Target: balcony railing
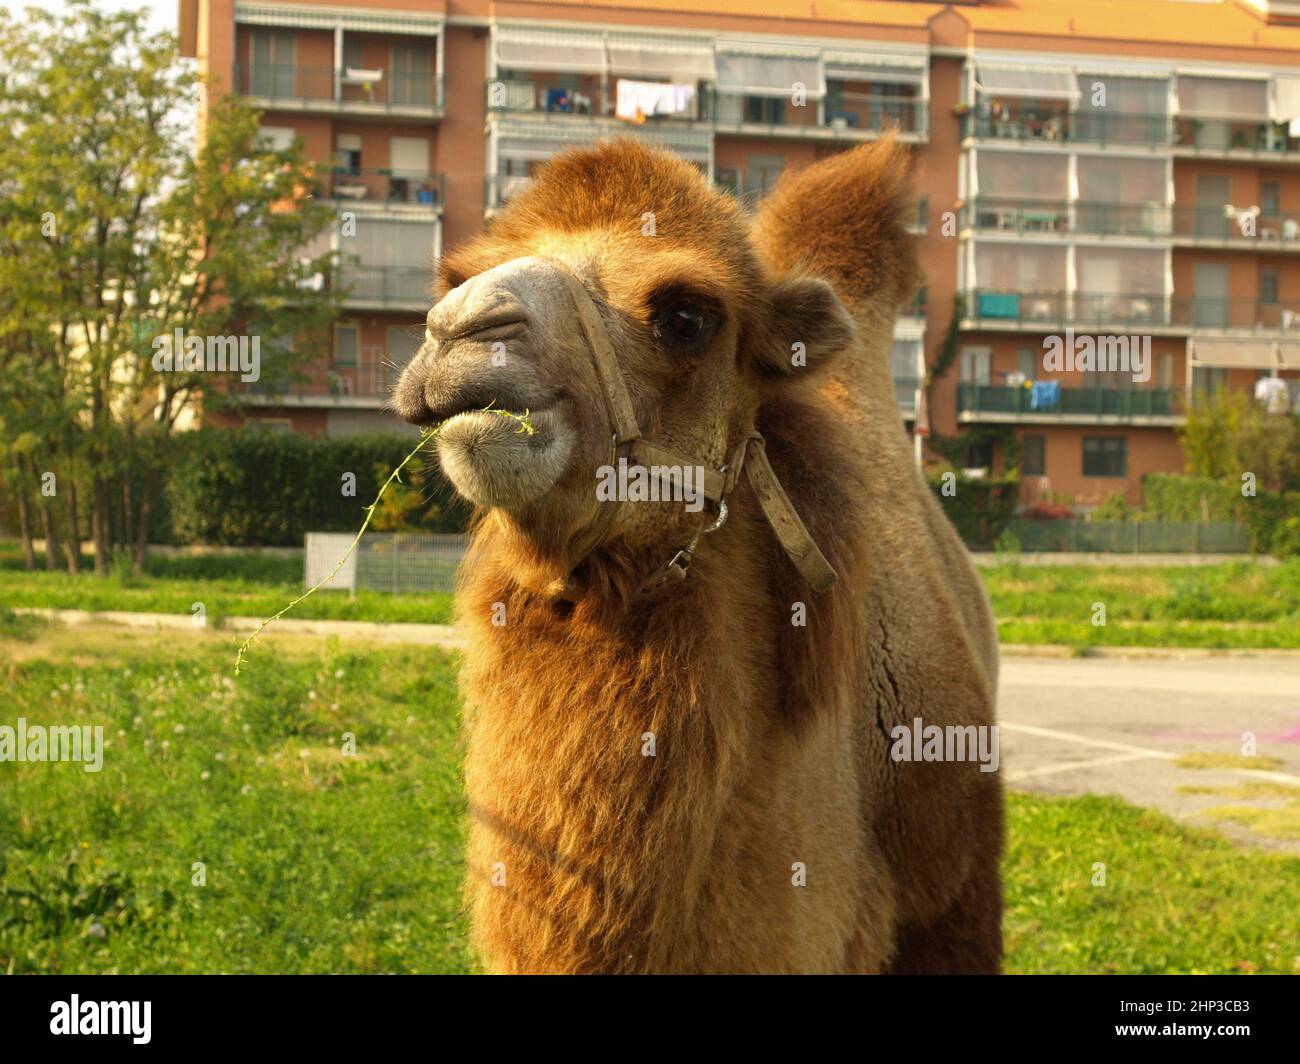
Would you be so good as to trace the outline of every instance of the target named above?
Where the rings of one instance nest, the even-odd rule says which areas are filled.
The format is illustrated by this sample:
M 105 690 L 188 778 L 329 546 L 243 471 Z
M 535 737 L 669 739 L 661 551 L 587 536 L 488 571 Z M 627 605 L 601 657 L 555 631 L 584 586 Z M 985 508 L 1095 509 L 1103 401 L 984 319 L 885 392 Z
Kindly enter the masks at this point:
M 530 185 L 534 179 L 527 175 L 489 174 L 484 177 L 484 206 L 486 210 L 494 210 L 504 206 L 507 201 L 517 193 Z
M 429 292 L 431 278 L 430 271 L 423 267 L 376 266 L 365 265 L 344 265 L 338 270 L 337 283 L 348 290 L 343 301 L 348 306 L 390 307 L 405 308 L 409 307 L 424 308 L 431 302 Z
M 829 135 L 858 131 L 877 132 L 895 128 L 905 133 L 925 133 L 928 129 L 928 100 L 873 93 L 841 93 L 828 95 L 820 108 L 816 100 L 810 100 L 803 106 L 794 106 L 790 99 L 750 97 L 718 91 L 716 87 L 703 85 L 681 111 L 648 116 L 647 123 L 704 123 L 720 131 L 765 131 L 779 135 Z M 484 84 L 485 104 L 489 113 L 541 114 L 564 119 L 593 121 L 618 117 L 616 79 L 603 85 L 595 76 L 580 76 L 575 88 L 570 74 L 563 79 L 541 75 L 533 79 L 488 79 Z
M 924 134 L 928 132 L 929 100 L 872 93 L 847 93 L 828 95 L 820 109 L 815 101 L 810 100 L 803 106 L 794 106 L 789 99 L 749 97 L 709 90 L 704 94 L 708 102 L 705 108 L 716 131 L 761 132 L 782 136 L 851 134 L 855 132 L 873 133 L 893 129 L 905 134 Z
M 435 113 L 442 110 L 443 80 L 440 75 L 383 69 L 379 80 L 369 81 L 357 77 L 354 71 L 322 66 L 241 63 L 235 65 L 235 91 L 241 95 L 267 101 L 268 105 L 293 106 L 318 110 L 328 109 L 366 111 Z
M 357 170 L 337 168 L 322 176 L 322 195 L 340 201 L 378 203 L 389 205 L 401 204 L 439 209 L 444 203 L 444 174 L 419 171 L 388 169 L 367 169 Z
M 1125 203 L 1003 197 L 978 197 L 963 208 L 962 227 L 984 232 L 1027 234 L 1068 234 L 1174 238 L 1207 243 L 1240 242 L 1245 243 L 1276 242 L 1279 249 L 1293 244 L 1300 250 L 1300 211 L 1296 218 L 1262 217 L 1223 207 L 1181 207 L 1157 203 Z
M 243 390 L 248 394 L 272 399 L 290 397 L 298 401 L 295 405 L 306 405 L 302 401 L 318 400 L 323 407 L 354 399 L 381 401 L 388 400 L 403 368 L 394 364 L 392 354 L 383 346 L 367 345 L 362 347 L 357 358 L 350 362 L 336 360 L 329 364 L 312 363 L 290 379 L 244 386 Z
M 1268 121 L 1202 119 L 1180 116 L 1175 119 L 1175 146 L 1182 151 L 1203 155 L 1220 155 L 1233 152 L 1245 152 L 1267 157 L 1294 156 L 1300 153 L 1300 138 L 1291 136 L 1287 125 Z
M 992 386 L 961 382 L 958 387 L 958 414 L 1002 414 L 1018 416 L 1092 416 L 1122 418 L 1161 417 L 1178 416 L 1181 412 L 1181 394 L 1173 390 L 1153 388 L 1117 388 L 1113 387 L 1037 389 L 1030 385 L 1012 386 Z
M 1173 136 L 1170 118 L 1163 114 L 1099 111 L 1075 112 L 1063 109 L 1009 109 L 1005 112 L 997 112 L 989 105 L 983 104 L 963 115 L 963 136 L 984 139 L 1048 143 L 1074 143 L 1161 146 L 1171 144 Z
M 1144 293 L 1103 293 L 1079 291 L 1033 291 L 979 288 L 966 292 L 965 315 L 969 320 L 994 326 L 1001 324 L 1027 325 L 1045 329 L 1081 326 L 1111 332 L 1140 333 L 1145 325 L 1194 332 L 1224 331 L 1300 335 L 1300 301 L 1270 303 L 1252 300 Z
M 915 415 L 917 391 L 920 384 L 920 379 L 915 377 L 904 377 L 894 376 L 895 397 L 901 412 L 907 416 Z

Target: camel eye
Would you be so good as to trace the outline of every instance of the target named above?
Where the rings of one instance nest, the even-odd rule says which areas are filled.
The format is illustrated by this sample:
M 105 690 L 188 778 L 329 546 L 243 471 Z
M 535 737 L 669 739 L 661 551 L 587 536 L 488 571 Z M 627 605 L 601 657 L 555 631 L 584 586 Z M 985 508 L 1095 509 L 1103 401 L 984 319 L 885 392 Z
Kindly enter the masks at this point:
M 666 306 L 657 320 L 655 329 L 656 335 L 680 344 L 695 344 L 704 335 L 708 322 L 704 311 L 694 303 L 678 302 Z

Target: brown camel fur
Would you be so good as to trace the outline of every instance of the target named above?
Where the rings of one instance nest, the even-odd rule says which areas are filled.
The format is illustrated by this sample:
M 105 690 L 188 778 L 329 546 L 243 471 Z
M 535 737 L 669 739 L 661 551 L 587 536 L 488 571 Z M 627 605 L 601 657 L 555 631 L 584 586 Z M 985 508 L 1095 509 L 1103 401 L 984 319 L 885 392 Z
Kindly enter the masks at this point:
M 446 419 L 438 451 L 453 485 L 482 509 L 456 608 L 467 642 L 462 665 L 469 823 L 467 891 L 474 947 L 488 970 L 504 972 L 994 972 L 1000 967 L 1001 780 L 972 761 L 892 761 L 891 730 L 900 725 L 993 725 L 997 674 L 997 640 L 986 596 L 959 540 L 918 473 L 896 404 L 888 366 L 894 316 L 917 282 L 914 245 L 904 226 L 911 188 L 906 152 L 889 141 L 859 148 L 786 176 L 753 219 L 681 159 L 623 141 L 557 157 L 479 238 L 443 260 L 427 342 L 400 381 L 394 405 L 417 424 Z M 771 465 L 839 578 L 831 591 L 813 592 L 781 550 L 743 477 L 730 498 L 727 524 L 702 540 L 689 575 L 646 595 L 637 590 L 701 521 L 677 502 L 623 504 L 605 541 L 575 570 L 584 592 L 574 603 L 559 596 L 573 543 L 596 519 L 595 474 L 610 455 L 610 425 L 592 361 L 557 279 L 561 267 L 579 278 L 598 308 L 627 381 L 644 435 L 717 468 L 755 424 L 766 438 Z M 503 434 L 477 407 L 534 411 L 536 435 Z

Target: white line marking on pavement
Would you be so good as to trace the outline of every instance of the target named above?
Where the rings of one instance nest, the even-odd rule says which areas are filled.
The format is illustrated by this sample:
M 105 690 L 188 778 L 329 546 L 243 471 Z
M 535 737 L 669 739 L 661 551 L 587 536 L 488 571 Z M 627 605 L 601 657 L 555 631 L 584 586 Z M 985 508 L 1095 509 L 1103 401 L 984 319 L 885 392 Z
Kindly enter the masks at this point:
M 1119 751 L 1129 756 L 1063 764 L 1006 776 L 1008 782 L 1052 772 L 1133 760 L 1151 759 L 1174 760 L 1184 755 L 1178 753 L 1088 737 L 1057 730 L 999 721 L 1000 729 L 1086 746 Z M 1271 770 L 1224 767 L 1220 771 L 1226 771 L 1249 778 L 1287 784 L 1300 787 L 1300 776 Z
M 1079 769 L 1084 769 L 1133 761 L 1150 759 L 1152 755 L 1141 753 L 1127 753 L 1101 758 L 1076 762 L 1051 765 L 1007 776 L 1008 783 Z

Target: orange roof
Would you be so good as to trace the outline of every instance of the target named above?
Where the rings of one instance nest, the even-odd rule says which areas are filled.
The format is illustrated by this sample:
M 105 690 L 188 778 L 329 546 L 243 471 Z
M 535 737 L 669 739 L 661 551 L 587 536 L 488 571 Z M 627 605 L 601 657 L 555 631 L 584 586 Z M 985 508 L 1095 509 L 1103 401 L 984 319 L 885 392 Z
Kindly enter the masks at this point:
M 1137 46 L 1152 44 L 1166 48 L 1182 44 L 1210 48 L 1288 50 L 1300 53 L 1300 25 L 1270 24 L 1264 14 L 1244 6 L 1244 0 L 984 0 L 980 3 L 936 3 L 917 0 L 549 0 L 543 5 L 551 11 L 571 7 L 574 21 L 601 10 L 635 20 L 636 11 L 663 15 L 712 16 L 754 20 L 756 29 L 780 33 L 784 22 L 822 23 L 925 31 L 929 20 L 946 10 L 970 24 L 976 46 L 1015 47 L 998 41 L 1003 37 L 1054 38 L 1050 50 L 1094 51 L 1104 42 L 1121 42 Z M 508 5 L 515 12 L 533 5 L 520 1 L 491 4 L 500 18 Z M 1276 57 L 1258 56 L 1258 61 L 1276 61 Z

